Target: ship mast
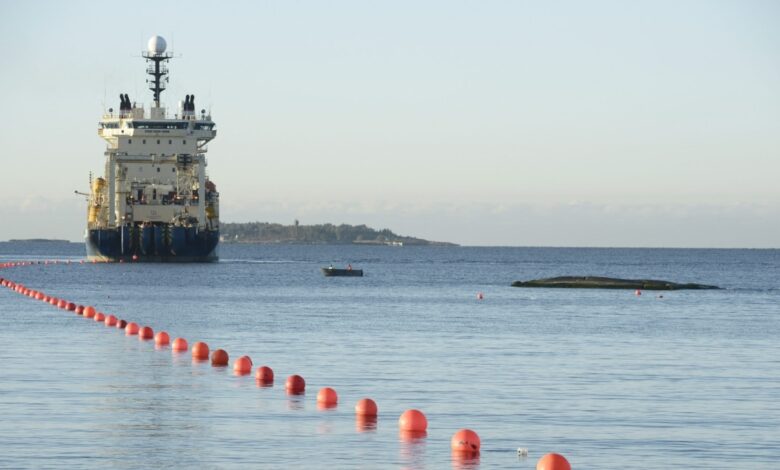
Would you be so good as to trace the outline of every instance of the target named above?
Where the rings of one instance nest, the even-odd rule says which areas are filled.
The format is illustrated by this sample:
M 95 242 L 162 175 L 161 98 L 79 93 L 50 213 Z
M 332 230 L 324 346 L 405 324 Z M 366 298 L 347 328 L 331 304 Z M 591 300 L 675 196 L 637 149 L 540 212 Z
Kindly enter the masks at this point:
M 167 45 L 165 40 L 160 36 L 154 36 L 148 41 L 147 50 L 141 54 L 150 63 L 147 68 L 147 72 L 152 78 L 147 79 L 147 83 L 154 96 L 154 108 L 160 108 L 160 93 L 165 90 L 168 80 L 167 73 L 168 75 L 167 61 L 173 57 L 173 54 L 165 52 Z

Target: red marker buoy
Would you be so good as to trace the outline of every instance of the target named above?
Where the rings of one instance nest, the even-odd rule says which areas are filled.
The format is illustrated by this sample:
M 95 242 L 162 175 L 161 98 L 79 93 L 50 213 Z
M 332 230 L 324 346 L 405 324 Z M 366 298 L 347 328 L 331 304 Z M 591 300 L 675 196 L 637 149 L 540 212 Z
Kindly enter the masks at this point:
M 473 431 L 469 429 L 461 429 L 454 434 L 451 439 L 451 448 L 453 452 L 470 453 L 479 453 L 481 444 L 479 436 Z
M 569 463 L 566 458 L 559 454 L 555 453 L 548 453 L 540 459 L 537 463 L 536 470 L 571 470 L 571 467 Z
M 252 366 L 252 362 L 250 357 L 245 355 L 238 358 L 234 363 L 233 371 L 237 375 L 246 375 L 251 373 Z
M 125 333 L 127 336 L 136 335 L 139 333 L 139 326 L 137 323 L 133 322 L 129 322 L 128 324 L 127 322 L 125 329 Z
M 94 317 L 94 321 L 99 322 L 104 322 L 105 320 L 105 314 L 101 312 L 96 312 L 95 316 Z
M 640 289 L 636 289 L 635 294 L 637 296 L 641 296 L 642 294 L 641 290 Z
M 187 341 L 183 338 L 178 337 L 174 340 L 171 348 L 173 352 L 183 352 L 187 351 L 188 347 L 188 345 Z
M 127 321 L 122 319 L 117 319 L 116 326 L 119 329 L 125 329 L 127 325 Z
M 484 294 L 482 292 L 478 292 L 477 295 L 477 299 L 479 300 L 483 300 L 484 298 Z
M 209 349 L 208 345 L 204 342 L 197 342 L 193 345 L 192 350 L 192 356 L 193 360 L 204 361 L 209 359 Z
M 355 409 L 356 415 L 363 416 L 376 416 L 378 412 L 378 408 L 374 400 L 367 398 L 363 398 L 356 403 Z
M 139 340 L 152 340 L 154 336 L 154 333 L 152 328 L 148 326 L 144 326 L 139 329 L 138 336 L 139 336 Z
M 317 396 L 317 403 L 324 405 L 336 405 L 338 401 L 338 396 L 336 391 L 332 388 L 328 387 L 324 387 L 319 390 Z
M 75 311 L 77 307 L 75 303 L 71 302 L 68 302 L 66 306 L 66 310 L 71 311 Z
M 111 327 L 115 326 L 117 322 L 117 318 L 113 315 L 109 315 L 105 318 L 104 322 L 105 326 L 110 327 Z
M 159 331 L 155 336 L 155 344 L 158 346 L 164 346 L 169 344 L 170 340 L 168 333 L 164 331 Z
M 305 393 L 305 380 L 299 375 L 290 375 L 286 380 L 285 387 L 287 394 L 292 395 L 297 395 Z
M 86 318 L 93 318 L 96 312 L 95 308 L 91 306 L 88 306 L 83 309 L 83 316 Z
M 399 419 L 399 427 L 401 431 L 422 432 L 427 430 L 427 418 L 421 411 L 414 409 L 404 411 Z
M 227 367 L 229 360 L 229 355 L 225 350 L 221 349 L 216 349 L 211 354 L 211 365 L 215 367 Z
M 274 375 L 273 370 L 269 367 L 265 366 L 261 366 L 256 370 L 255 379 L 261 384 L 265 385 L 273 383 L 274 379 Z

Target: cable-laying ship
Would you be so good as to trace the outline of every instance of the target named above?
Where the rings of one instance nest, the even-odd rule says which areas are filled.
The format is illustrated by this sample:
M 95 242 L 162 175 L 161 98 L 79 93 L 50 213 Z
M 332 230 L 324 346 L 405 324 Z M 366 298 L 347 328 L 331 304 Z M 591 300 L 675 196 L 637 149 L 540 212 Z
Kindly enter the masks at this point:
M 208 179 L 206 172 L 207 145 L 216 135 L 215 124 L 205 110 L 196 113 L 195 95 L 187 95 L 179 105 L 178 114 L 170 116 L 160 102 L 160 95 L 168 83 L 168 62 L 174 55 L 166 51 L 166 42 L 161 36 L 154 36 L 149 40 L 147 50 L 141 54 L 147 60 L 148 85 L 153 94 L 153 103 L 148 111 L 131 100 L 127 94 L 121 94 L 118 112 L 110 108 L 99 123 L 98 134 L 107 141 L 105 175 L 90 181 L 91 192 L 88 196 L 88 222 L 85 234 L 87 255 L 92 260 L 109 261 L 132 260 L 162 262 L 200 262 L 217 260 L 217 247 L 219 240 L 219 195 L 213 182 Z

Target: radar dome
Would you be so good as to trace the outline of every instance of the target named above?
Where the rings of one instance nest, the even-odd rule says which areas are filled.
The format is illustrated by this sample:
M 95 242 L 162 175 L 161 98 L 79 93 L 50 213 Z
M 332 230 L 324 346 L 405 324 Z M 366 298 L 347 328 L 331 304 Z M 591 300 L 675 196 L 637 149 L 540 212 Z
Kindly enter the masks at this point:
M 164 38 L 156 35 L 149 39 L 147 47 L 148 52 L 154 55 L 161 54 L 165 52 L 167 46 L 166 42 Z

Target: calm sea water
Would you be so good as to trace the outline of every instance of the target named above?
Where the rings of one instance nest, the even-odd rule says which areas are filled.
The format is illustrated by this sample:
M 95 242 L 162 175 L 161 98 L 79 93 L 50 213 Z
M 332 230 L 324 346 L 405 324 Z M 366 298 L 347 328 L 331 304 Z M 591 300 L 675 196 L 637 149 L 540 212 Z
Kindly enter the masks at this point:
M 191 265 L 111 264 L 36 265 L 0 270 L 0 277 L 181 337 L 226 349 L 233 358 L 246 354 L 275 370 L 276 384 L 269 388 L 258 387 L 252 377 L 236 377 L 228 370 L 191 362 L 189 354 L 179 355 L 5 289 L 0 290 L 0 467 L 385 468 L 489 468 L 532 469 L 543 453 L 560 452 L 578 469 L 778 468 L 780 447 L 780 250 L 713 250 L 222 245 L 220 263 Z M 655 278 L 720 285 L 723 291 L 646 292 L 637 298 L 632 291 L 510 288 L 512 280 L 578 274 Z M 0 243 L 0 260 L 81 260 L 84 247 L 76 244 Z M 449 439 L 463 427 L 474 429 L 483 440 L 480 458 L 464 463 L 450 456 Z M 397 418 L 409 407 L 425 411 L 430 425 L 425 439 L 405 440 L 399 436 Z M 362 427 L 355 422 L 354 403 L 362 397 L 373 397 L 381 411 L 376 426 Z M 364 278 L 324 278 L 318 269 L 330 263 L 364 268 Z M 322 412 L 316 407 L 316 390 L 327 385 L 338 390 L 339 406 Z M 284 379 L 300 373 L 308 383 L 304 397 L 285 396 Z M 528 448 L 529 456 L 519 459 L 516 448 Z

